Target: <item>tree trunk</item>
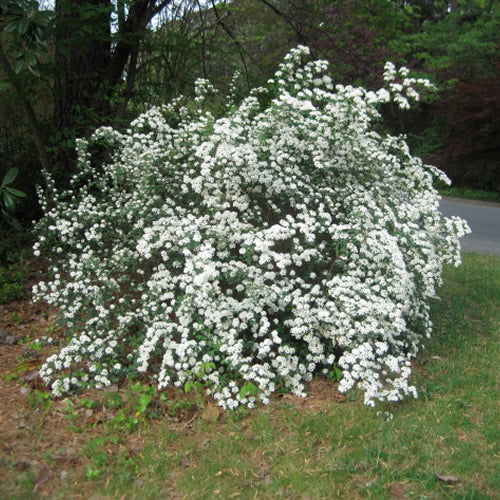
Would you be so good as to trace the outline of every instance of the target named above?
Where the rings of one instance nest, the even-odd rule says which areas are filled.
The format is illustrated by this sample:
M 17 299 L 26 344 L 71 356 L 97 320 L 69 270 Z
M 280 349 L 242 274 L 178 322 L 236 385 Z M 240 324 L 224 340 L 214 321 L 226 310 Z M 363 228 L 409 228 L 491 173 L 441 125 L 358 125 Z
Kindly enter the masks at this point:
M 56 65 L 54 107 L 54 121 L 56 129 L 56 140 L 61 145 L 58 157 L 60 167 L 71 170 L 75 159 L 72 143 L 73 138 L 86 135 L 101 122 L 102 115 L 106 113 L 107 109 L 92 109 L 96 96 L 106 90 L 102 88 L 102 76 L 109 63 L 111 46 L 110 19 L 112 8 L 112 0 L 56 0 L 56 28 L 55 32 L 56 48 Z
M 69 173 L 74 165 L 75 155 L 73 148 L 73 138 L 81 136 L 86 136 L 98 126 L 114 124 L 119 117 L 123 116 L 134 85 L 137 60 L 137 56 L 146 26 L 155 14 L 169 4 L 172 0 L 118 0 L 119 25 L 117 33 L 111 35 L 111 14 L 114 9 L 113 0 L 56 0 L 56 63 L 57 71 L 55 83 L 55 110 L 54 114 L 58 144 L 67 144 L 59 149 L 59 166 Z M 122 105 L 112 104 L 112 100 L 121 84 L 125 86 Z M 122 80 L 127 63 L 129 70 L 127 81 Z M 130 5 L 125 19 L 124 3 Z

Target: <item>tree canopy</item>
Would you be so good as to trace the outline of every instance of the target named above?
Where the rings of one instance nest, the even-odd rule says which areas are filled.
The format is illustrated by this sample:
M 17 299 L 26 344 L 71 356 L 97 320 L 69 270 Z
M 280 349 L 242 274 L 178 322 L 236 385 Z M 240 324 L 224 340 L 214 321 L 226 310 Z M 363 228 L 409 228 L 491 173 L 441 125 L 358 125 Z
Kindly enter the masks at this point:
M 76 138 L 88 136 L 97 126 L 108 125 L 120 130 L 149 103 L 161 104 L 170 102 L 182 94 L 192 99 L 196 77 L 209 78 L 219 89 L 236 91 L 243 98 L 253 87 L 265 84 L 282 55 L 298 44 L 308 45 L 314 57 L 329 60 L 331 76 L 336 83 L 359 84 L 373 88 L 380 84 L 381 69 L 387 60 L 403 63 L 434 81 L 440 91 L 433 99 L 424 100 L 416 111 L 404 112 L 388 108 L 385 112 L 387 128 L 408 134 L 414 151 L 431 159 L 451 174 L 454 182 L 490 189 L 499 189 L 499 119 L 500 98 L 495 79 L 498 72 L 500 36 L 500 7 L 494 0 L 344 0 L 230 0 L 203 2 L 196 0 L 57 0 L 49 6 L 36 0 L 0 0 L 0 107 L 4 110 L 0 124 L 0 150 L 3 170 L 17 165 L 26 172 L 27 191 L 32 193 L 41 168 L 58 173 L 61 180 L 68 179 L 76 163 L 74 148 Z M 210 104 L 215 112 L 220 104 L 215 94 Z M 33 154 L 27 145 L 31 140 L 37 153 Z M 15 144 L 26 144 L 21 151 L 16 151 Z

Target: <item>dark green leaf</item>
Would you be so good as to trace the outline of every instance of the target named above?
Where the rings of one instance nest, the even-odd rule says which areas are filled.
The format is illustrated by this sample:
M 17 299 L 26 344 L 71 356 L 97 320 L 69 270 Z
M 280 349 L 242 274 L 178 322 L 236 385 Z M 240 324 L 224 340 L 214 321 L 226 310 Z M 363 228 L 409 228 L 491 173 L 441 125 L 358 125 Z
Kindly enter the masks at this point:
M 35 66 L 38 62 L 36 55 L 32 52 L 26 54 L 26 58 L 25 58 L 28 65 L 29 66 Z
M 40 72 L 33 67 L 34 66 L 28 65 L 28 68 L 29 70 L 34 76 L 39 77 L 40 77 Z
M 12 22 L 7 23 L 5 26 L 4 30 L 7 32 L 13 32 L 17 30 L 17 23 L 10 21 Z
M 24 35 L 28 31 L 29 25 L 29 19 L 25 18 L 22 18 L 17 24 L 17 31 L 20 35 Z
M 13 212 L 15 209 L 16 203 L 16 199 L 10 195 L 6 190 L 2 191 L 3 200 L 3 204 L 5 208 L 8 212 Z
M 28 195 L 24 192 L 20 190 L 19 190 L 9 186 L 5 187 L 6 191 L 13 196 L 19 198 L 26 198 L 27 196 Z
M 10 89 L 12 85 L 11 84 L 10 82 L 4 81 L 0 81 L 0 91 L 4 91 Z
M 14 69 L 15 73 L 19 74 L 24 68 L 24 59 L 19 59 L 15 62 L 14 67 Z
M 18 172 L 18 168 L 17 167 L 13 167 L 8 170 L 3 179 L 3 185 L 7 185 L 12 183 L 15 179 L 17 176 Z
M 10 226 L 19 231 L 22 230 L 22 227 L 18 220 L 11 214 L 2 209 L 1 212 L 4 219 Z

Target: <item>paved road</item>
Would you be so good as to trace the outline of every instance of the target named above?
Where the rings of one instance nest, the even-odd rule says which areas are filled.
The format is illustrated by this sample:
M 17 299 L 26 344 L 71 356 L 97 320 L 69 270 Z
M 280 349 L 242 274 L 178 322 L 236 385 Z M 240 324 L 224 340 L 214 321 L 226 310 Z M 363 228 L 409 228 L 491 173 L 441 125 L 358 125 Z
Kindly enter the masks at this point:
M 441 210 L 444 216 L 449 216 L 456 215 L 466 220 L 473 232 L 461 239 L 463 251 L 483 254 L 500 256 L 500 204 L 494 204 L 460 200 L 449 198 L 444 198 L 441 202 Z

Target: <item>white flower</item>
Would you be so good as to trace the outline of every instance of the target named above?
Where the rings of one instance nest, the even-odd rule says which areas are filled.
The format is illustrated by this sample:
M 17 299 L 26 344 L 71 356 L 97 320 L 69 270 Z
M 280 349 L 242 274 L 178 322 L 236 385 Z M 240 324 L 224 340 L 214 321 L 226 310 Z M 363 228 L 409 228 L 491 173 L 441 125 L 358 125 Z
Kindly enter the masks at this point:
M 372 123 L 380 118 L 378 106 L 391 100 L 406 109 L 419 96 L 412 86 L 428 84 L 409 77 L 408 70 L 387 63 L 384 70 L 385 87 L 377 91 L 332 84 L 326 61 L 305 62 L 309 49 L 300 46 L 288 53 L 267 89 L 256 89 L 239 106 L 229 105 L 227 115 L 216 120 L 201 104 L 214 89 L 205 79 L 196 83 L 198 111 L 181 107 L 178 102 L 143 113 L 124 134 L 103 126 L 89 140 L 78 140 L 79 169 L 70 183 L 76 188 L 69 197 L 47 176 L 51 200 L 40 200 L 46 216 L 38 223 L 39 238 L 33 250 L 51 259 L 51 280 L 37 284 L 34 295 L 58 307 L 73 335 L 67 345 L 46 360 L 39 373 L 57 396 L 78 387 L 111 385 L 111 378 L 136 370 L 153 376 L 161 389 L 199 379 L 223 408 L 266 403 L 278 385 L 304 397 L 306 383 L 318 372 L 329 373 L 336 362 L 343 375 L 338 388 L 344 392 L 357 386 L 364 391 L 366 404 L 417 395 L 410 383 L 410 361 L 419 351 L 421 339 L 431 334 L 428 300 L 435 295 L 444 262 L 460 263 L 459 238 L 469 231 L 462 220 L 441 218 L 434 177 L 446 182 L 445 174 L 413 157 L 402 138 L 376 133 Z M 92 158 L 92 141 L 108 142 L 111 157 L 104 166 Z M 168 114 L 180 119 L 175 128 L 168 123 Z

